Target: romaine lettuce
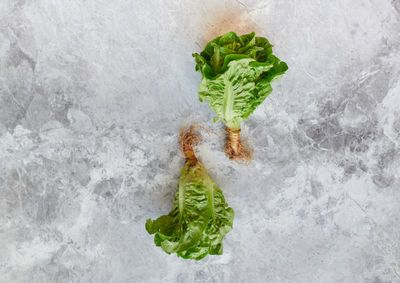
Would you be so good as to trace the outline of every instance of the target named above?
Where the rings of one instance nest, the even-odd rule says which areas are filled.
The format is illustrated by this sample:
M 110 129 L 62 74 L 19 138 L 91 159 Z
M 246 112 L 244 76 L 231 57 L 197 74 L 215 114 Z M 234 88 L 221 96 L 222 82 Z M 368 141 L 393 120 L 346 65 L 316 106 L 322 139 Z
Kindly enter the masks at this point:
M 241 127 L 241 122 L 247 118 L 264 100 L 272 92 L 271 82 L 277 80 L 285 73 L 288 68 L 286 63 L 281 61 L 272 54 L 272 46 L 265 37 L 255 37 L 255 32 L 239 36 L 233 32 L 229 32 L 224 35 L 216 38 L 209 42 L 200 54 L 192 54 L 196 62 L 196 70 L 202 72 L 202 80 L 199 87 L 199 97 L 200 101 L 206 100 L 215 112 L 217 117 L 213 120 L 222 120 L 226 126 L 228 130 L 239 131 Z
M 209 254 L 214 255 L 221 255 L 223 250 L 222 245 L 223 237 L 232 229 L 234 214 L 233 209 L 228 206 L 222 192 L 208 174 L 206 169 L 194 156 L 192 144 L 185 148 L 181 142 L 181 147 L 184 152 L 186 159 L 185 167 L 181 171 L 182 174 L 180 178 L 173 208 L 168 215 L 164 215 L 154 220 L 148 219 L 145 226 L 147 231 L 151 234 L 155 234 L 154 239 L 155 244 L 169 254 L 174 253 L 183 258 L 200 260 Z

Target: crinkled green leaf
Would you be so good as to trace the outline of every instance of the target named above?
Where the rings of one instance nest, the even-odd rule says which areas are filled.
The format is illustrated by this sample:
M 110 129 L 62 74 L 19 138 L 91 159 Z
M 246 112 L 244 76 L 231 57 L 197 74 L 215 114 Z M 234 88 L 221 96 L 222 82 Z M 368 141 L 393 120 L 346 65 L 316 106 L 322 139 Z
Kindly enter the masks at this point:
M 218 119 L 223 121 L 229 128 L 236 129 L 240 129 L 240 122 L 249 116 L 271 91 L 272 89 L 267 78 L 261 78 L 261 74 L 266 74 L 273 66 L 273 64 L 257 62 L 253 59 L 247 57 L 246 59 L 234 60 L 229 63 L 227 71 L 216 78 L 209 79 L 204 77 L 199 87 L 199 97 L 201 101 L 207 100 L 217 115 Z M 254 62 L 255 64 L 250 64 Z
M 202 81 L 199 87 L 199 97 L 200 101 L 207 100 L 217 115 L 217 120 L 221 120 L 229 127 L 233 129 L 240 129 L 240 122 L 248 117 L 265 99 L 272 92 L 271 82 L 276 81 L 285 73 L 288 68 L 285 62 L 280 61 L 277 57 L 272 54 L 272 46 L 266 38 L 260 37 L 255 37 L 254 33 L 245 34 L 239 37 L 234 32 L 230 32 L 211 40 L 200 54 L 192 54 L 196 62 L 196 70 L 201 72 L 203 77 Z
M 181 257 L 199 260 L 210 254 L 222 254 L 222 241 L 224 236 L 232 229 L 234 214 L 233 210 L 227 204 L 221 191 L 210 177 L 202 164 L 198 163 L 194 165 L 187 164 L 182 171 L 182 175 L 180 179 L 173 208 L 169 214 L 162 216 L 155 220 L 148 219 L 146 223 L 146 230 L 151 234 L 155 234 L 154 239 L 156 245 L 161 247 L 167 254 L 175 253 Z

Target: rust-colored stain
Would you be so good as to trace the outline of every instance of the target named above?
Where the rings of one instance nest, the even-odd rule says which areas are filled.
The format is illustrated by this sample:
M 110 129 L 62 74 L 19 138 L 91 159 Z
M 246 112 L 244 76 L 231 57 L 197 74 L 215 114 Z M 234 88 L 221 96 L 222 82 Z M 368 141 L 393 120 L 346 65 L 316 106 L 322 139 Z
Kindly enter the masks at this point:
M 240 35 L 247 33 L 253 32 L 253 31 L 257 33 L 258 31 L 257 27 L 254 22 L 250 20 L 246 12 L 244 11 L 231 11 L 233 10 L 227 12 L 215 13 L 216 17 L 210 19 L 207 25 L 207 30 L 204 31 L 203 42 L 204 45 L 211 40 L 216 37 L 224 34 L 228 32 L 233 31 Z

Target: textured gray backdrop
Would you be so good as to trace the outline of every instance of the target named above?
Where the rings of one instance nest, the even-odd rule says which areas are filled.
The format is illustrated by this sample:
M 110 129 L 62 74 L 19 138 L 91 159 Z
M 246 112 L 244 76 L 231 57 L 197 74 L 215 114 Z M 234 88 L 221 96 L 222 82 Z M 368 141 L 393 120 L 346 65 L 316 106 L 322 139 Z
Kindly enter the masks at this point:
M 0 282 L 342 282 L 400 282 L 400 0 L 281 1 L 273 0 L 208 1 L 42 0 L 0 0 Z M 200 51 L 209 38 L 230 30 L 242 32 L 254 31 L 270 39 L 278 56 L 289 64 L 289 72 L 274 88 L 273 93 L 243 125 L 243 133 L 255 149 L 255 159 L 248 167 L 230 163 L 221 151 L 224 137 L 222 124 L 212 124 L 213 112 L 206 104 L 199 103 L 196 92 L 201 75 L 195 72 L 191 53 Z M 183 159 L 178 147 L 178 132 L 183 120 L 191 114 L 198 114 L 192 118 L 217 134 L 205 134 L 198 154 L 236 212 L 234 230 L 224 239 L 224 256 L 210 256 L 199 262 L 182 260 L 173 255 L 168 256 L 155 246 L 144 228 L 145 219 L 165 214 L 171 208 Z

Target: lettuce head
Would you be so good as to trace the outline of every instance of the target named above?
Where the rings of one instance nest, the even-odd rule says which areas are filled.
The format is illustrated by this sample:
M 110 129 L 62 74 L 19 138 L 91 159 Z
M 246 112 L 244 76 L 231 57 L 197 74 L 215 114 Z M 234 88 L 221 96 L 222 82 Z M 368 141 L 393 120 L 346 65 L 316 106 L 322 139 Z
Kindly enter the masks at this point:
M 245 120 L 264 100 L 272 92 L 271 82 L 276 81 L 286 72 L 288 68 L 286 63 L 274 56 L 272 52 L 272 46 L 266 38 L 260 37 L 256 37 L 254 32 L 240 36 L 233 32 L 229 32 L 224 35 L 218 37 L 210 41 L 205 48 L 200 54 L 192 54 L 196 62 L 196 70 L 202 73 L 202 80 L 199 87 L 199 97 L 200 101 L 207 101 L 216 114 L 215 120 L 222 120 L 228 128 L 235 130 L 239 130 L 241 121 Z
M 147 231 L 151 234 L 155 234 L 154 239 L 155 244 L 160 247 L 168 254 L 176 253 L 180 257 L 187 259 L 194 259 L 199 260 L 208 255 L 221 255 L 223 250 L 222 241 L 224 236 L 232 229 L 234 214 L 233 209 L 228 206 L 222 193 L 215 183 L 209 176 L 204 166 L 199 161 L 194 164 L 187 162 L 180 178 L 173 208 L 168 214 L 160 217 L 155 220 L 148 219 L 145 226 Z

